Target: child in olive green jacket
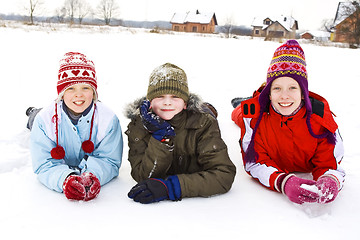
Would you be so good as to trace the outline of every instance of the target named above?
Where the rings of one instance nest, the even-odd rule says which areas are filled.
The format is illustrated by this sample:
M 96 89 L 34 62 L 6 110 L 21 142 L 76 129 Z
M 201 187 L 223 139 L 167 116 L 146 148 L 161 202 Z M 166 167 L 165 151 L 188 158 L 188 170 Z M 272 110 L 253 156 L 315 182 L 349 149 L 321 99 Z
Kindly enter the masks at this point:
M 146 98 L 138 99 L 127 108 L 127 115 L 131 120 L 125 133 L 128 137 L 129 151 L 128 157 L 131 165 L 131 175 L 138 182 L 127 195 L 138 203 L 150 203 L 168 199 L 176 201 L 186 197 L 207 197 L 212 195 L 225 193 L 230 190 L 236 173 L 236 168 L 229 158 L 226 144 L 222 140 L 216 116 L 210 109 L 215 110 L 211 105 L 203 103 L 198 96 L 189 93 L 186 74 L 182 69 L 172 64 L 166 63 L 156 68 L 151 74 Z

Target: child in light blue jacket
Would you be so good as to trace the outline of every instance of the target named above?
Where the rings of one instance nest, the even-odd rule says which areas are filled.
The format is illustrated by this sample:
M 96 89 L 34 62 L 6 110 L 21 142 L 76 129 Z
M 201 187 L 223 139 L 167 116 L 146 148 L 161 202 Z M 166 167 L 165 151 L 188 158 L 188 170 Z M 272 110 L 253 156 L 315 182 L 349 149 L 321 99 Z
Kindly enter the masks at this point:
M 99 194 L 101 186 L 118 176 L 122 159 L 123 143 L 121 127 L 117 116 L 103 104 L 97 101 L 97 81 L 94 63 L 81 53 L 68 52 L 60 62 L 60 67 L 57 84 L 58 98 L 47 107 L 38 112 L 31 108 L 27 113 L 30 118 L 37 113 L 32 125 L 28 126 L 31 130 L 31 153 L 34 171 L 38 176 L 39 181 L 47 187 L 58 192 L 63 192 L 68 199 L 89 201 Z

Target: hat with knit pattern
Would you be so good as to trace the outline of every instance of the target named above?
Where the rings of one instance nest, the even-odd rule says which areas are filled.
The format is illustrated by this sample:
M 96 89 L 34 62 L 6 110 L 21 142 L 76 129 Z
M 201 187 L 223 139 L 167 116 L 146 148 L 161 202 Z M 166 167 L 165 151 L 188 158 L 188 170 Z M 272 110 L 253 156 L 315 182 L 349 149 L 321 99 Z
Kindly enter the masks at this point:
M 173 64 L 169 63 L 166 63 L 154 69 L 150 76 L 148 90 L 147 95 L 147 99 L 150 101 L 159 96 L 167 94 L 172 94 L 183 99 L 186 103 L 189 98 L 189 91 L 188 86 L 187 77 L 184 70 Z
M 305 55 L 303 50 L 299 44 L 296 40 L 289 40 L 283 44 L 275 50 L 274 54 L 267 72 L 267 80 L 266 85 L 262 91 L 259 97 L 259 101 L 261 106 L 265 108 L 269 102 L 269 97 L 271 85 L 274 80 L 280 77 L 290 77 L 297 81 L 301 88 L 307 110 L 311 112 L 311 105 L 310 101 L 306 101 L 309 97 L 308 83 L 306 66 Z
M 96 74 L 95 67 L 94 63 L 83 54 L 76 52 L 67 52 L 64 56 L 60 61 L 60 66 L 58 76 L 57 88 L 58 96 L 57 101 L 61 100 L 65 91 L 70 87 L 76 84 L 81 83 L 89 85 L 93 89 L 94 93 L 94 101 L 96 102 L 98 98 L 97 91 L 97 79 Z

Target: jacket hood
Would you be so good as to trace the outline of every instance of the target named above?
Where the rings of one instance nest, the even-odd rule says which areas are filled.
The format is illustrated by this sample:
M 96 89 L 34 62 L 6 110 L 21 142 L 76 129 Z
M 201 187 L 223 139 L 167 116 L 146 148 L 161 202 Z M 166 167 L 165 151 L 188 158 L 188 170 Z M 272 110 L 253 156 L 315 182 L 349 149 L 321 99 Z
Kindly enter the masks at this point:
M 190 94 L 189 99 L 187 103 L 187 111 L 190 111 L 202 113 L 206 113 L 209 111 L 207 107 L 204 104 L 203 100 L 198 95 L 191 93 Z M 134 102 L 127 105 L 124 112 L 125 116 L 130 119 L 133 119 L 140 114 L 140 106 L 143 101 L 147 99 L 146 98 L 145 96 L 135 100 Z

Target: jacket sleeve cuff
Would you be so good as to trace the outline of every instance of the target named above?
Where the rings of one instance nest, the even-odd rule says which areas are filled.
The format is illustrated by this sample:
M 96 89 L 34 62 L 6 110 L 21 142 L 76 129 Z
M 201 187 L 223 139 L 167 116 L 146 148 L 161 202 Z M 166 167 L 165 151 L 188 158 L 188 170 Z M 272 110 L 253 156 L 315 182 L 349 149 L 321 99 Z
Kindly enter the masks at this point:
M 285 194 L 284 188 L 287 181 L 287 180 L 293 176 L 295 176 L 295 174 L 285 174 L 285 175 L 282 180 L 283 181 L 279 182 L 280 190 L 281 190 L 280 192 L 284 194 Z
M 172 175 L 168 177 L 165 182 L 168 189 L 168 193 L 169 197 L 170 200 L 177 201 L 181 200 L 181 188 L 178 177 L 176 175 Z
M 286 176 L 286 174 L 284 173 L 280 173 L 276 178 L 274 182 L 275 182 L 274 187 L 276 191 L 281 192 L 281 184 L 283 180 Z

